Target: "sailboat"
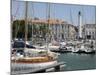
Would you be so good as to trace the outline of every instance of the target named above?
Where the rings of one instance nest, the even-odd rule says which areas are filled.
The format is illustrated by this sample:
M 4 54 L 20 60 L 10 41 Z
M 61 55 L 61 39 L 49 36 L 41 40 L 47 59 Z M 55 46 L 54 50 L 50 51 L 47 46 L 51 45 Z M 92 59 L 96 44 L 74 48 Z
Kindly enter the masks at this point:
M 42 49 L 41 50 L 39 49 L 32 49 L 26 48 L 26 44 L 25 45 L 24 52 L 24 53 L 20 55 L 21 54 L 17 54 L 17 56 L 15 52 L 15 56 L 13 56 L 11 57 L 11 61 L 12 65 L 11 63 L 12 69 L 12 71 L 16 69 L 16 68 L 29 67 L 36 68 L 43 67 L 55 64 L 56 62 L 57 64 L 57 60 L 58 56 L 56 53 L 52 52 L 47 48 L 46 50 Z M 28 23 L 27 22 L 27 15 L 28 5 L 28 1 L 24 2 L 26 3 L 26 7 L 25 18 L 25 43 L 26 43 L 27 39 L 27 27 Z

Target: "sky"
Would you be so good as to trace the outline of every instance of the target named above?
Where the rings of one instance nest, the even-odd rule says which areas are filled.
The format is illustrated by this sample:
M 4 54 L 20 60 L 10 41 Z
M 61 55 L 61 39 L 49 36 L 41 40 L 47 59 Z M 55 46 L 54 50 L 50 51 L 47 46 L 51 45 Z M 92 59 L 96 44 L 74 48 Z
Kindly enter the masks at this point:
M 83 24 L 95 24 L 96 22 L 96 6 L 92 5 L 78 5 L 74 4 L 76 5 L 70 4 L 66 4 L 54 3 L 50 3 L 50 17 L 54 19 L 61 19 L 68 22 L 70 24 L 74 24 L 72 25 L 78 26 L 78 12 L 81 11 L 83 22 Z M 37 17 L 41 19 L 46 19 L 48 14 L 47 12 L 48 8 L 48 3 L 42 2 L 30 2 L 32 1 L 28 2 L 28 18 L 32 18 Z M 25 1 L 22 1 L 12 0 L 11 11 L 11 16 L 12 14 L 14 18 L 12 19 L 24 19 L 25 17 Z

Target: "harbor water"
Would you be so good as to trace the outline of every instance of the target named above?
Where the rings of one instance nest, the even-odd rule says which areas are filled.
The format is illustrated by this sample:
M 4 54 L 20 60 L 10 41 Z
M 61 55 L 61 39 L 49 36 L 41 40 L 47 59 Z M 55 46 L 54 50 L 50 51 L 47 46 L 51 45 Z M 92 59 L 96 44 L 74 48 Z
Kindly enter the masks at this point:
M 62 68 L 62 71 L 68 71 L 81 70 L 85 70 L 96 69 L 96 54 L 85 54 L 71 53 L 61 53 L 59 56 L 59 57 L 58 61 L 62 61 L 66 62 L 65 66 Z

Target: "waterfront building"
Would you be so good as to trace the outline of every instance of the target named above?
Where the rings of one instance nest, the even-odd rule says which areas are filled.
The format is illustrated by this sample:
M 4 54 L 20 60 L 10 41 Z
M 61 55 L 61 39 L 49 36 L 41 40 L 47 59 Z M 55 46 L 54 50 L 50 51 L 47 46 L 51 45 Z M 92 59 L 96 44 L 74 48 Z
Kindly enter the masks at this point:
M 51 40 L 62 41 L 72 40 L 76 39 L 76 35 L 77 33 L 76 28 L 77 30 L 76 26 L 73 25 L 68 23 L 68 22 L 58 19 L 50 19 L 48 20 L 35 18 L 34 20 L 32 19 L 28 19 L 28 25 L 30 26 L 28 26 L 30 29 L 28 29 L 30 32 L 32 32 L 29 30 L 32 29 L 32 28 L 29 27 L 32 27 L 33 25 L 33 31 L 32 34 L 31 33 L 28 34 L 31 34 L 32 37 L 33 35 L 33 38 L 37 36 L 38 37 L 44 38 L 43 35 L 43 34 L 40 29 L 40 27 L 41 27 L 43 28 L 41 28 L 44 32 L 45 31 L 45 29 L 44 27 L 49 27 L 48 28 L 49 34 L 48 38 L 49 36 L 50 42 Z M 20 21 L 24 21 L 22 20 L 17 20 Z M 37 39 L 39 38 L 35 39 L 35 40 L 39 40 Z M 48 31 L 45 32 L 46 34 L 47 32 Z M 43 27 L 42 26 L 45 26 Z
M 76 35 L 77 31 L 76 33 L 76 27 L 74 25 L 70 24 L 67 22 L 62 20 L 54 19 L 45 20 L 43 19 L 35 19 L 37 20 L 32 20 L 32 23 L 38 25 L 48 25 L 50 31 L 51 37 L 50 35 L 51 39 L 57 40 L 55 41 L 59 41 L 64 40 L 64 41 L 68 40 L 72 40 L 76 39 Z
M 96 37 L 96 24 L 85 24 L 83 27 L 83 31 L 82 35 L 83 33 L 83 38 L 88 39 L 94 39 L 95 41 Z
M 75 40 L 77 38 L 77 34 L 78 30 L 77 32 L 77 27 L 73 25 L 69 24 L 68 23 L 68 28 L 69 26 L 68 31 L 69 29 L 68 34 L 68 40 Z

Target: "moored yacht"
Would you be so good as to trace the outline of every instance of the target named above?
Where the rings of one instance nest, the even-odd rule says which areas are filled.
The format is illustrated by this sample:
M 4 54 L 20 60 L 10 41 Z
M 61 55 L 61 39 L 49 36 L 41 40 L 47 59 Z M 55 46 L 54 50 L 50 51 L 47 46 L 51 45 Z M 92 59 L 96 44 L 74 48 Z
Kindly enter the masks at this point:
M 25 51 L 26 52 L 22 54 L 18 53 L 14 53 L 17 55 L 12 56 L 11 60 L 12 64 L 13 65 L 11 65 L 13 70 L 17 69 L 15 68 L 20 68 L 24 67 L 25 68 L 29 67 L 34 68 L 43 67 L 52 65 L 57 63 L 57 61 L 58 55 L 56 53 L 45 50 L 41 50 L 35 49 L 31 50 L 33 49 L 28 50 L 30 49 L 26 49 Z
M 33 68 L 37 68 L 47 66 L 53 65 L 53 64 L 57 63 L 57 61 L 58 55 L 56 53 L 52 52 L 48 49 L 48 47 L 45 49 L 37 48 L 27 43 L 28 39 L 28 23 L 27 19 L 28 15 L 27 12 L 28 14 L 28 1 L 26 1 L 25 4 L 25 37 L 24 41 L 17 41 L 17 43 L 14 43 L 12 46 L 12 50 L 11 61 L 12 65 L 11 63 L 12 70 L 15 70 L 17 68 L 24 68 L 22 67 L 26 68 L 29 67 Z M 48 43 L 47 41 L 46 43 Z

